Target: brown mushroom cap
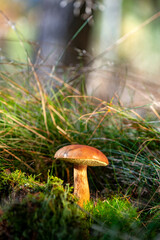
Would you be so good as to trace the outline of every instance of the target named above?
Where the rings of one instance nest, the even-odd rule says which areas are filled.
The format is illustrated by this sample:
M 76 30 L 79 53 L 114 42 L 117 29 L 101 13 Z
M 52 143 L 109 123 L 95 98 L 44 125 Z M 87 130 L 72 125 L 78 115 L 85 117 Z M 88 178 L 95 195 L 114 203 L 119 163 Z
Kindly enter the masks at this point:
M 91 166 L 107 166 L 109 163 L 107 158 L 102 152 L 95 148 L 90 146 L 82 145 L 69 145 L 61 148 L 55 153 L 54 158 L 61 160 L 70 162 L 76 164 Z

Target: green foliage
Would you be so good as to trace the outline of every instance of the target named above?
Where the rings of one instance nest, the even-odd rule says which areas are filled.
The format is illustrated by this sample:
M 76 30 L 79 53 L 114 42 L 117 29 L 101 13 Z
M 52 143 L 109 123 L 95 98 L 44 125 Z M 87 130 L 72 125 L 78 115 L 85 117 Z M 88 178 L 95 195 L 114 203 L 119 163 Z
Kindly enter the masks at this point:
M 150 239 L 155 240 L 159 239 L 160 221 L 159 208 L 154 211 L 154 214 L 150 211 L 145 217 L 141 217 L 141 215 L 138 211 L 136 207 L 135 207 L 126 199 L 115 196 L 115 197 L 102 201 L 98 200 L 98 201 L 95 205 L 92 201 L 85 205 L 85 210 L 89 212 L 90 216 L 89 220 L 91 224 L 90 239 L 93 240 L 108 240 L 106 239 L 115 240 L 122 240 L 126 239 L 145 240 Z
M 105 226 L 111 229 L 116 229 L 116 231 L 125 232 L 130 232 L 137 228 L 140 223 L 140 221 L 138 217 L 138 213 L 136 208 L 131 205 L 131 204 L 127 199 L 123 199 L 118 197 L 114 197 L 113 199 L 108 199 L 104 201 L 100 201 L 100 199 L 95 205 L 91 202 L 86 205 L 85 209 L 92 214 L 93 218 L 97 220 L 102 223 L 101 226 Z
M 46 194 L 39 192 L 36 194 L 28 195 L 20 202 L 16 202 L 9 206 L 2 217 L 1 224 L 3 227 L 5 223 L 5 228 L 1 233 L 1 239 L 7 239 L 7 235 L 13 236 L 10 239 L 35 239 L 39 240 L 44 239 L 48 240 L 53 239 L 61 240 L 82 239 L 87 239 L 87 234 L 86 229 L 84 229 L 82 216 L 79 210 L 74 203 L 68 200 L 67 193 L 63 191 L 57 187 L 58 188 L 53 188 L 50 194 Z
M 36 176 L 34 175 L 29 175 L 27 176 L 25 172 L 21 172 L 20 170 L 16 170 L 13 172 L 11 172 L 6 170 L 0 173 L 2 174 L 0 175 L 1 179 L 1 184 L 4 184 L 9 181 L 11 185 L 16 183 L 17 187 L 27 186 L 26 187 L 32 188 L 38 185 L 39 183 L 40 182 L 35 180 Z
M 55 239 L 59 240 L 68 239 L 81 239 L 94 240 L 98 239 L 103 240 L 107 239 L 116 240 L 130 239 L 134 238 L 143 240 L 156 238 L 159 232 L 160 223 L 159 214 L 159 208 L 151 210 L 146 216 L 142 218 L 135 207 L 126 199 L 116 196 L 103 201 L 98 200 L 97 203 L 90 202 L 84 206 L 84 210 L 79 208 L 76 203 L 76 198 L 71 193 L 73 189 L 67 185 L 63 187 L 63 181 L 59 178 L 48 175 L 47 182 L 43 182 L 37 181 L 35 176 L 29 175 L 17 170 L 11 173 L 11 172 L 4 170 L 1 174 L 1 189 L 8 188 L 8 200 L 2 203 L 0 213 L 0 239 Z M 146 228 L 143 227 L 142 222 L 145 222 Z
M 39 182 L 40 181 L 35 180 L 36 176 L 32 176 L 32 175 L 27 176 L 26 173 L 22 172 L 18 170 L 11 172 L 7 169 L 8 170 L 1 171 L 0 174 L 0 192 L 1 198 L 0 200 L 5 197 L 8 197 L 11 193 L 13 198 L 13 192 L 15 196 L 16 197 L 24 195 L 25 195 L 29 192 L 37 191 L 44 185 Z
M 80 235 L 87 238 L 87 232 L 83 225 L 84 216 L 80 211 L 80 210 L 75 203 L 75 199 L 71 193 L 72 189 L 68 185 L 63 188 L 63 181 L 59 178 L 48 175 L 48 179 L 46 183 L 41 183 L 35 180 L 35 176 L 30 175 L 28 176 L 24 173 L 17 170 L 11 174 L 5 171 L 1 173 L 1 189 L 4 185 L 9 186 L 10 191 L 10 195 L 12 195 L 12 202 L 5 202 L 2 208 L 4 213 L 2 214 L 0 222 L 0 230 L 1 228 L 0 238 L 5 240 L 9 234 L 12 239 L 55 239 L 59 240 L 68 239 L 81 239 Z M 14 194 L 14 200 L 13 197 L 13 192 Z
M 0 172 L 0 188 L 1 198 L 7 197 L 11 195 L 13 199 L 13 194 L 15 199 L 16 198 L 22 198 L 28 194 L 29 193 L 44 192 L 42 193 L 49 194 L 52 190 L 52 188 L 54 188 L 54 192 L 59 191 L 57 192 L 61 192 L 65 194 L 67 190 L 67 195 L 71 197 L 72 198 L 71 192 L 73 187 L 69 187 L 67 184 L 65 187 L 65 192 L 63 186 L 63 181 L 60 179 L 56 177 L 50 176 L 48 173 L 48 178 L 46 183 L 35 179 L 35 178 L 39 176 L 32 175 L 28 175 L 27 177 L 26 173 L 16 170 L 13 172 L 8 171 L 10 170 L 5 170 Z
M 153 239 L 155 239 L 156 240 L 160 238 L 160 206 L 158 203 L 158 205 L 150 209 L 149 210 L 146 214 L 142 219 L 142 220 L 145 225 L 145 229 L 143 229 L 142 234 L 143 232 L 144 240 Z

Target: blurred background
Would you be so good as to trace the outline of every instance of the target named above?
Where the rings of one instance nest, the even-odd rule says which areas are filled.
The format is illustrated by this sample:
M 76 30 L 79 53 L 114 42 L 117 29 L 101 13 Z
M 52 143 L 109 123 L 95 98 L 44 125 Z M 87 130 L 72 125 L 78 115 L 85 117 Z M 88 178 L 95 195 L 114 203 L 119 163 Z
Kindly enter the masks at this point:
M 14 61 L 27 67 L 28 56 L 35 65 L 42 82 L 48 88 L 47 82 L 50 80 L 54 82 L 53 74 L 56 74 L 64 80 L 72 84 L 78 82 L 75 86 L 79 86 L 83 82 L 85 91 L 88 95 L 92 95 L 103 99 L 109 101 L 117 102 L 125 106 L 136 107 L 149 104 L 160 110 L 160 17 L 143 26 L 133 34 L 131 31 L 160 11 L 160 0 L 106 0 L 102 1 L 88 0 L 24 0 L 0 0 L 0 54 L 1 70 L 3 70 L 5 61 L 10 62 Z M 139 110 L 141 114 L 145 113 L 145 106 Z M 125 41 L 121 38 L 127 34 Z

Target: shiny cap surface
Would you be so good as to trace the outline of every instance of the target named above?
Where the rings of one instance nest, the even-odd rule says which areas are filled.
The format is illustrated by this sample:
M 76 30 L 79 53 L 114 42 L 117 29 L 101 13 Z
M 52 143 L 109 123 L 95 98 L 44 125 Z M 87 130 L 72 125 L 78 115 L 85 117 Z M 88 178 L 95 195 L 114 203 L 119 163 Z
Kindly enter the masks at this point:
M 107 157 L 99 150 L 93 147 L 85 145 L 80 145 L 76 144 L 78 145 L 69 145 L 61 148 L 55 153 L 54 158 L 61 160 L 70 162 L 76 164 L 91 166 L 107 166 L 109 163 Z

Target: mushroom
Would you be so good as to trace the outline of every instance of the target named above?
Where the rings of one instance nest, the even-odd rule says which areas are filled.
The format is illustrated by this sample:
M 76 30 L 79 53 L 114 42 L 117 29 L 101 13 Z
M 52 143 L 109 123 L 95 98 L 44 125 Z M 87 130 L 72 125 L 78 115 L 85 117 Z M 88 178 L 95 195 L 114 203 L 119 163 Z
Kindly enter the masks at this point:
M 107 166 L 109 163 L 107 158 L 102 152 L 95 148 L 90 146 L 84 145 L 69 145 L 59 149 L 55 154 L 54 157 L 55 158 L 59 160 L 67 161 L 73 163 L 74 163 L 74 195 L 79 199 L 78 202 L 79 206 L 83 207 L 83 204 L 90 200 L 90 194 L 88 181 L 87 174 L 87 166 Z

